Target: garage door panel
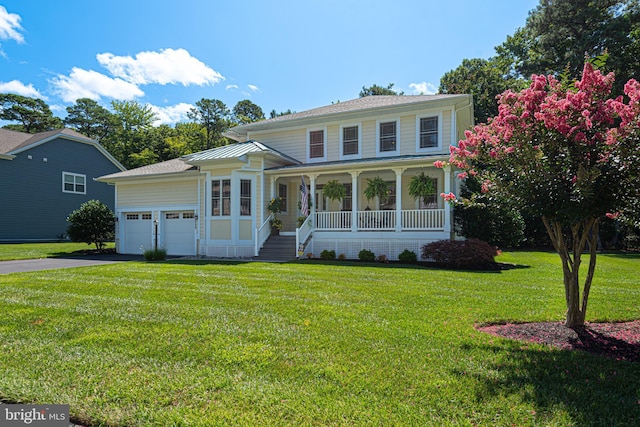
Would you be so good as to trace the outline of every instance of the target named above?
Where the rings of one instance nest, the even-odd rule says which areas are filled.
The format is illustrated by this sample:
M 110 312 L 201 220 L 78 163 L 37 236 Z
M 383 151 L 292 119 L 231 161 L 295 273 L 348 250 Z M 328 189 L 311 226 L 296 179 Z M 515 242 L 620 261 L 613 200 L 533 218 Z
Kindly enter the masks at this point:
M 129 254 L 141 254 L 144 250 L 152 248 L 152 216 L 150 212 L 133 212 L 124 214 L 124 220 L 125 224 L 124 229 L 124 241 L 125 245 L 124 249 L 124 253 Z
M 193 211 L 182 211 L 178 212 L 164 212 L 164 245 L 169 255 L 195 255 L 195 216 Z

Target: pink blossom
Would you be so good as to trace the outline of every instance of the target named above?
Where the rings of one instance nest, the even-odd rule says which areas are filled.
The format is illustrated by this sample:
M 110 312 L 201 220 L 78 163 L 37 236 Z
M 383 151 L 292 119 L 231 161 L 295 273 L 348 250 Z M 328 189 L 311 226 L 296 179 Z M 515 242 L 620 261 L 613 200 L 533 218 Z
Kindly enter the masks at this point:
M 466 172 L 462 172 L 457 175 L 457 177 L 460 179 L 466 179 L 468 177 L 468 173 Z
M 443 168 L 445 165 L 444 161 L 438 160 L 433 163 L 434 167 L 439 168 Z
M 451 193 L 445 194 L 446 193 L 441 193 L 440 196 L 441 197 L 447 202 L 451 203 L 455 202 L 457 198 L 456 197 L 453 193 L 449 192 Z
M 622 213 L 618 212 L 613 213 L 607 212 L 605 216 L 610 219 L 617 219 L 620 215 Z

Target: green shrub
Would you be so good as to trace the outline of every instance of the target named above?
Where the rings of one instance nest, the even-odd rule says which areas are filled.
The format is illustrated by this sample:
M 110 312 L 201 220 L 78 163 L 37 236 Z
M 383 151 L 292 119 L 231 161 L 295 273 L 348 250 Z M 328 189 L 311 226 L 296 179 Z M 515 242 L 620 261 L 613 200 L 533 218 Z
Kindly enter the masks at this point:
M 426 260 L 431 260 L 445 267 L 474 270 L 491 269 L 495 268 L 495 258 L 498 254 L 497 249 L 486 242 L 476 239 L 468 239 L 463 241 L 441 240 L 424 245 L 422 249 L 422 258 Z
M 375 260 L 375 255 L 372 251 L 364 249 L 359 252 L 358 256 L 361 261 L 370 262 L 374 262 Z
M 166 259 L 167 251 L 165 248 L 158 248 L 156 249 L 149 249 L 145 250 L 143 254 L 146 261 L 161 261 Z
M 398 258 L 401 263 L 408 264 L 412 264 L 417 262 L 417 254 L 414 252 L 406 249 L 398 255 Z
M 81 205 L 78 209 L 72 212 L 67 218 L 69 225 L 67 229 L 67 233 L 72 241 L 77 242 L 86 242 L 88 245 L 95 244 L 97 250 L 103 249 L 106 242 L 114 239 L 115 225 L 115 216 L 108 206 L 97 200 L 89 200 Z
M 320 259 L 323 260 L 335 260 L 336 258 L 336 254 L 334 250 L 323 250 L 320 255 Z
M 338 260 L 341 260 L 342 261 L 346 260 L 346 255 L 344 253 L 340 253 L 338 256 Z

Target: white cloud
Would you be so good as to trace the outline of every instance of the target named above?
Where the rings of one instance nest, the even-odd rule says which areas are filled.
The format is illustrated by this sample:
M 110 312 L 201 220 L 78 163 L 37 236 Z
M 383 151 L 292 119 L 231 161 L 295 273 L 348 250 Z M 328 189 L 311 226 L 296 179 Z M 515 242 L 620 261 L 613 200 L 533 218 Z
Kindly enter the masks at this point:
M 171 106 L 161 107 L 153 105 L 150 105 L 151 108 L 156 115 L 157 118 L 156 123 L 163 124 L 173 124 L 187 120 L 187 114 L 191 109 L 195 107 L 194 105 L 185 103 L 181 103 Z
M 32 84 L 27 85 L 17 80 L 13 80 L 9 82 L 0 82 L 0 93 L 13 93 L 27 97 L 38 98 L 45 100 L 48 99 L 41 94 L 38 90 L 34 88 Z
M 111 53 L 101 53 L 96 56 L 98 62 L 114 76 L 135 84 L 147 84 L 154 83 L 163 85 L 170 84 L 180 84 L 187 86 L 192 84 L 199 85 L 212 85 L 224 80 L 223 76 L 193 56 L 186 49 L 165 49 L 158 52 L 146 51 L 140 52 L 133 57 L 129 56 L 117 56 Z
M 256 85 L 252 85 L 250 84 L 246 86 L 252 91 L 255 92 L 259 91 L 259 89 Z
M 98 100 L 102 97 L 109 97 L 121 100 L 128 100 L 138 97 L 143 96 L 144 92 L 138 88 L 135 84 L 125 81 L 119 78 L 112 78 L 92 70 L 86 70 L 74 67 L 70 75 L 68 76 L 59 75 L 50 81 L 58 95 L 66 102 L 74 102 L 80 98 L 89 98 L 94 100 Z
M 226 90 L 234 90 L 239 88 L 239 86 L 234 84 L 230 84 L 225 87 Z
M 21 19 L 20 15 L 8 12 L 6 8 L 0 5 L 0 39 L 5 40 L 13 40 L 19 43 L 24 43 L 24 38 L 20 31 L 24 31 L 20 24 Z
M 415 94 L 420 94 L 429 95 L 436 94 L 437 90 L 436 86 L 431 83 L 429 83 L 422 81 L 424 82 L 418 83 L 413 83 L 409 84 L 409 86 L 412 90 L 414 95 Z

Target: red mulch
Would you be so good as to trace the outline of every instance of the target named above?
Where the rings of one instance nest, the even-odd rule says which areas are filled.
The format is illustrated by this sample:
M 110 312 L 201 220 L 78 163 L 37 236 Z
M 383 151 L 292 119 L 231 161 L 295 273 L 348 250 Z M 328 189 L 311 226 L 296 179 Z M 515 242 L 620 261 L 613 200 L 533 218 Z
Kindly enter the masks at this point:
M 497 336 L 513 339 L 544 344 L 566 350 L 580 350 L 613 358 L 617 360 L 624 360 L 636 362 L 640 361 L 640 319 L 635 321 L 616 323 L 587 323 L 584 327 L 574 328 L 567 328 L 560 322 L 549 322 L 514 324 L 502 324 L 483 326 L 477 326 L 478 330 Z

